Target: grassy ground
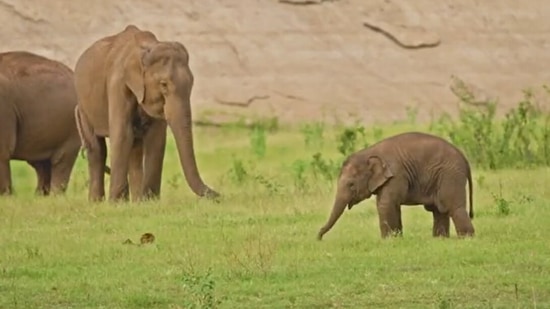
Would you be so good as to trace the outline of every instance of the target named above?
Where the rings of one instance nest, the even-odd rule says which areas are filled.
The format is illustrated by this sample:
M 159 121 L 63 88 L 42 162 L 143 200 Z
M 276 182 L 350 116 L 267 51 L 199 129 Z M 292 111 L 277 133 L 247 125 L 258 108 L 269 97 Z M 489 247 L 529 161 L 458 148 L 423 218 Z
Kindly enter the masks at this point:
M 316 233 L 327 218 L 332 204 L 334 184 L 307 171 L 312 154 L 320 149 L 326 158 L 338 158 L 332 131 L 319 138 L 311 128 L 306 135 L 296 129 L 280 129 L 263 140 L 261 134 L 240 128 L 197 128 L 195 132 L 199 167 L 205 180 L 225 195 L 220 203 L 196 199 L 183 179 L 172 140 L 167 151 L 161 201 L 136 204 L 87 203 L 85 159 L 79 158 L 68 193 L 65 197 L 33 197 L 34 173 L 23 163 L 12 163 L 17 197 L 0 198 L 0 308 L 550 308 L 550 213 L 549 168 L 485 171 L 474 167 L 475 213 L 476 238 L 468 240 L 457 240 L 453 230 L 451 239 L 432 239 L 431 234 L 431 215 L 419 207 L 404 207 L 404 238 L 381 241 L 373 201 L 369 200 L 345 214 L 321 243 L 315 240 Z M 155 244 L 141 247 L 121 244 L 127 237 L 137 241 L 144 232 L 155 233 Z M 401 125 L 384 128 L 383 135 L 404 131 L 412 126 Z M 311 136 L 310 147 L 305 145 L 304 136 Z

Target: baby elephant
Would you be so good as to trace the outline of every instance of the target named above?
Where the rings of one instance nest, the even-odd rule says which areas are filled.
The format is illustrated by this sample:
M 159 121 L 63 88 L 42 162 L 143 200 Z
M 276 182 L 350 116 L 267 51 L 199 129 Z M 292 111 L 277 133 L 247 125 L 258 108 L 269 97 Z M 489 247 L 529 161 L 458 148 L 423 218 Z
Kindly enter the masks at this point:
M 433 214 L 433 236 L 449 237 L 450 218 L 452 218 L 458 236 L 473 236 L 475 232 L 471 220 L 473 216 L 473 196 L 470 165 L 460 150 L 442 138 L 420 132 L 408 132 L 389 137 L 367 148 L 350 155 L 343 164 L 340 172 L 333 209 L 327 223 L 319 230 L 317 238 L 321 240 L 324 234 L 330 230 L 346 208 L 350 208 L 375 194 L 381 235 L 384 239 L 390 235 L 402 235 L 401 205 L 424 205 L 425 209 Z M 467 180 L 470 193 L 469 198 L 470 210 L 468 215 L 466 208 L 466 184 Z

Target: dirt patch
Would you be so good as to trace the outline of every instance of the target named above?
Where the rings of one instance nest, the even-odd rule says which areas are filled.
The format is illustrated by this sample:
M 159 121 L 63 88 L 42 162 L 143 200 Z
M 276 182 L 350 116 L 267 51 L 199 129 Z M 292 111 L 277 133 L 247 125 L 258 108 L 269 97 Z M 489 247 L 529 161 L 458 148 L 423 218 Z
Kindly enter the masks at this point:
M 190 50 L 191 67 L 197 79 L 192 96 L 196 116 L 208 110 L 210 115 L 225 115 L 234 113 L 245 115 L 278 116 L 281 121 L 312 120 L 341 121 L 389 122 L 406 117 L 406 106 L 418 108 L 418 120 L 425 120 L 444 111 L 455 113 L 457 100 L 449 88 L 453 74 L 473 85 L 489 96 L 499 98 L 503 110 L 520 100 L 524 87 L 539 86 L 548 81 L 550 8 L 543 0 L 531 0 L 528 5 L 514 0 L 486 1 L 417 0 L 410 1 L 376 0 L 372 1 L 352 0 L 325 1 L 229 0 L 146 1 L 142 0 L 53 0 L 45 1 L 23 0 L 1 0 L 0 5 L 0 20 L 4 20 L 1 34 L 2 50 L 24 49 L 60 60 L 72 66 L 82 51 L 95 39 L 121 30 L 129 23 L 154 31 L 160 39 L 181 41 Z M 231 102 L 247 106 L 234 106 L 219 102 Z

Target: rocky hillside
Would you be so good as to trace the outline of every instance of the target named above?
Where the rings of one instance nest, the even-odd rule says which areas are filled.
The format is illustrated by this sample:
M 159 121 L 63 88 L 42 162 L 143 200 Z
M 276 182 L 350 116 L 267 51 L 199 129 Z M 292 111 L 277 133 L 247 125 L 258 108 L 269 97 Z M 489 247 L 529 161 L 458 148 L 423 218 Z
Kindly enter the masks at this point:
M 510 106 L 520 98 L 525 87 L 539 87 L 550 79 L 550 6 L 542 0 L 529 0 L 529 4 L 513 0 L 486 1 L 472 0 L 417 0 L 413 1 L 379 0 L 168 0 L 161 1 L 137 0 L 47 0 L 0 0 L 0 10 L 2 50 L 26 49 L 63 61 L 72 66 L 81 52 L 95 39 L 120 31 L 129 23 L 153 31 L 161 39 L 181 41 L 190 50 L 192 70 L 197 78 L 192 98 L 196 115 L 207 113 L 221 117 L 225 114 L 276 116 L 285 121 L 309 119 L 339 120 L 390 121 L 405 117 L 407 106 L 418 108 L 418 119 L 428 119 L 431 114 L 445 111 L 453 113 L 456 109 L 456 100 L 449 88 L 451 76 L 455 75 L 479 88 L 484 95 L 500 99 L 503 108 Z

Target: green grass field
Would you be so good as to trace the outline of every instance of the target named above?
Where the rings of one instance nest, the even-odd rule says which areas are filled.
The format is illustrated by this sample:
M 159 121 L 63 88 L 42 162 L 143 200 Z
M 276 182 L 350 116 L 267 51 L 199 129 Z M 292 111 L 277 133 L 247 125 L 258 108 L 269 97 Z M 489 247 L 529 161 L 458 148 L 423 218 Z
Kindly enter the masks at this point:
M 546 167 L 519 169 L 505 168 L 490 170 L 474 166 L 475 224 L 477 236 L 472 239 L 457 240 L 454 230 L 450 239 L 431 238 L 432 215 L 419 206 L 404 207 L 404 237 L 385 240 L 380 239 L 376 210 L 372 198 L 346 212 L 321 243 L 315 239 L 316 233 L 328 217 L 332 204 L 335 183 L 311 172 L 312 155 L 319 150 L 327 162 L 341 157 L 337 150 L 336 129 L 325 129 L 323 138 L 312 128 L 306 134 L 298 129 L 282 128 L 274 132 L 252 131 L 237 126 L 232 128 L 195 128 L 195 144 L 199 167 L 206 182 L 224 195 L 219 203 L 196 198 L 185 183 L 171 136 L 165 160 L 161 201 L 134 204 L 87 203 L 86 161 L 79 157 L 66 197 L 39 197 L 33 196 L 35 173 L 23 163 L 12 162 L 16 196 L 0 198 L 0 308 L 550 308 L 550 190 L 550 169 Z M 414 128 L 425 131 L 425 127 L 403 124 L 376 128 L 366 127 L 367 139 L 372 143 L 374 134 L 385 136 Z M 141 247 L 121 244 L 129 237 L 135 242 L 147 231 L 157 236 L 154 244 Z

